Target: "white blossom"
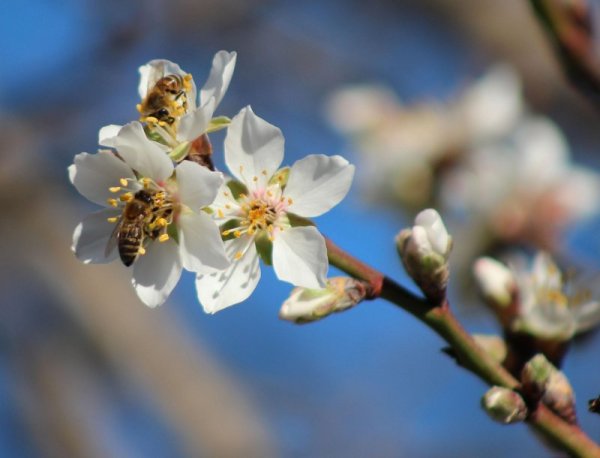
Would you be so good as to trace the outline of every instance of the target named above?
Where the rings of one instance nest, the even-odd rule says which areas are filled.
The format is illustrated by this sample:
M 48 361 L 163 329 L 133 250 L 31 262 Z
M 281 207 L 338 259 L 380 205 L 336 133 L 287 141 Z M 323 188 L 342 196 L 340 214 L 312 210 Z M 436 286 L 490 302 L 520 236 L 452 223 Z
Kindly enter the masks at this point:
M 140 78 L 138 90 L 142 102 L 137 109 L 142 110 L 144 101 L 160 79 L 169 75 L 175 75 L 180 77 L 183 85 L 181 97 L 170 97 L 168 108 L 174 121 L 170 123 L 143 114 L 140 120 L 147 123 L 151 137 L 166 145 L 170 150 L 184 143 L 193 141 L 210 130 L 223 127 L 227 124 L 210 125 L 214 112 L 228 89 L 234 70 L 237 56 L 236 52 L 219 51 L 215 54 L 207 81 L 198 93 L 195 83 L 190 74 L 181 69 L 179 65 L 168 60 L 161 59 L 153 60 L 139 68 Z M 99 142 L 103 146 L 112 146 L 112 139 L 121 126 L 112 125 L 101 128 Z
M 519 305 L 518 316 L 513 324 L 513 330 L 525 332 L 543 338 L 565 340 L 570 339 L 574 334 L 588 330 L 600 324 L 600 302 L 589 297 L 584 290 L 578 290 L 570 293 L 563 279 L 563 275 L 550 256 L 546 253 L 540 252 L 534 259 L 530 269 L 525 269 L 519 266 L 512 266 L 514 276 L 517 280 L 519 296 Z
M 106 208 L 85 218 L 75 229 L 72 248 L 78 258 L 85 263 L 100 263 L 113 261 L 119 253 L 123 260 L 123 252 L 112 247 L 115 229 L 122 221 L 125 210 L 131 202 L 141 198 L 143 189 L 151 198 L 151 209 L 137 220 L 143 232 L 138 255 L 134 255 L 132 283 L 140 299 L 149 306 L 157 306 L 164 302 L 178 281 L 182 268 L 193 271 L 198 271 L 205 267 L 224 268 L 229 265 L 218 227 L 210 216 L 201 210 L 212 203 L 223 180 L 222 173 L 212 172 L 190 161 L 184 161 L 175 168 L 172 162 L 157 143 L 148 140 L 141 124 L 135 121 L 121 128 L 112 141 L 119 156 L 112 151 L 101 151 L 96 154 L 81 153 L 75 156 L 74 163 L 69 168 L 70 180 L 83 197 Z
M 254 114 L 250 107 L 246 107 L 231 121 L 225 141 L 225 161 L 233 177 L 246 189 L 237 195 L 227 186 L 223 186 L 212 208 L 218 221 L 226 226 L 223 235 L 231 239 L 225 242 L 227 251 L 233 260 L 231 267 L 224 271 L 201 273 L 197 278 L 197 288 L 200 301 L 207 312 L 212 313 L 244 300 L 253 292 L 260 278 L 259 252 L 272 264 L 278 279 L 306 288 L 324 288 L 328 266 L 325 239 L 313 225 L 294 225 L 293 215 L 307 218 L 321 215 L 339 203 L 349 191 L 355 168 L 340 156 L 310 155 L 298 161 L 289 169 L 279 170 L 284 154 L 284 138 L 280 130 Z

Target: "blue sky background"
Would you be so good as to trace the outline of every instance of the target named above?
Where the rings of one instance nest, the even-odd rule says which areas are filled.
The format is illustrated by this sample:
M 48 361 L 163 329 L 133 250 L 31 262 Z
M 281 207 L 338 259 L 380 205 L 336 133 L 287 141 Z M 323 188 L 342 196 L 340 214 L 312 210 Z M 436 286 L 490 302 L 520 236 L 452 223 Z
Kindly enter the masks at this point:
M 238 51 L 237 67 L 228 93 L 218 113 L 230 116 L 249 103 L 258 114 L 281 128 L 285 136 L 287 165 L 308 153 L 341 154 L 354 161 L 350 146 L 327 125 L 322 114 L 325 97 L 341 83 L 380 82 L 390 85 L 404 100 L 445 99 L 494 61 L 480 49 L 474 49 L 452 24 L 409 3 L 343 1 L 261 2 L 232 14 L 215 15 L 214 23 L 192 18 L 167 23 L 166 3 L 152 0 L 142 8 L 138 2 L 55 0 L 29 0 L 4 4 L 0 22 L 1 50 L 0 113 L 31 121 L 46 135 L 38 151 L 48 168 L 44 175 L 64 189 L 82 216 L 91 208 L 69 185 L 65 171 L 75 153 L 96 150 L 97 130 L 105 124 L 126 122 L 136 117 L 138 66 L 153 58 L 169 58 L 193 74 L 198 85 L 204 83 L 213 53 L 221 49 Z M 454 456 L 516 456 L 543 457 L 549 455 L 524 425 L 502 427 L 490 421 L 478 406 L 486 387 L 440 352 L 443 342 L 409 315 L 380 300 L 362 304 L 355 309 L 311 325 L 295 326 L 277 319 L 278 309 L 291 287 L 275 280 L 272 270 L 264 268 L 261 283 L 249 301 L 213 316 L 204 315 L 196 301 L 192 276 L 186 275 L 174 293 L 178 311 L 197 337 L 247 390 L 272 433 L 281 456 L 300 457 L 328 456 L 413 457 Z M 316 221 L 321 231 L 347 250 L 404 283 L 409 283 L 396 257 L 392 238 L 409 220 L 394 210 L 365 203 L 355 185 L 346 201 Z M 106 404 L 88 414 L 97 417 L 98 434 L 126 438 L 132 456 L 174 457 L 181 453 L 165 419 L 160 418 L 133 386 L 106 377 L 98 379 L 106 391 Z M 20 380 L 11 372 L 9 344 L 0 347 L 0 456 L 41 456 L 28 439 L 13 397 Z M 596 440 L 600 439 L 597 419 L 585 413 L 586 401 L 600 391 L 597 335 L 572 349 L 565 366 L 577 393 L 582 425 Z M 574 252 L 583 252 L 598 265 L 597 223 L 592 222 L 569 235 Z M 474 303 L 457 309 L 469 330 L 483 332 L 495 330 L 494 321 Z M 40 294 L 4 288 L 2 301 L 36 302 Z M 222 136 L 213 136 L 215 152 L 221 152 Z M 1 151 L 1 158 L 16 151 Z M 26 333 L 38 329 L 29 324 Z

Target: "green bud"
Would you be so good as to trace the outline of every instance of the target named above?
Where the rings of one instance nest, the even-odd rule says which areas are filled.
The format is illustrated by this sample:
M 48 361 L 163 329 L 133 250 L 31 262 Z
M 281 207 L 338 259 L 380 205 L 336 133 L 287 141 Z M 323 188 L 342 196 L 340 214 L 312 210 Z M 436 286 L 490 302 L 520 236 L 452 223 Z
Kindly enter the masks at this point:
M 282 319 L 300 324 L 315 321 L 323 318 L 335 312 L 339 312 L 353 307 L 359 303 L 365 298 L 367 290 L 364 282 L 353 278 L 345 277 L 335 277 L 328 279 L 326 288 L 322 289 L 311 289 L 298 287 L 293 290 L 289 297 L 283 304 L 280 311 L 279 316 Z
M 525 402 L 521 396 L 516 392 L 504 387 L 495 386 L 488 390 L 482 398 L 481 403 L 483 408 L 493 420 L 505 424 L 509 424 L 524 421 L 528 413 Z
M 547 406 L 558 415 L 570 423 L 576 423 L 575 400 L 575 396 L 572 388 L 565 374 L 552 365 L 543 354 L 538 354 L 525 364 L 521 376 L 524 391 L 540 399 L 542 403 Z
M 521 373 L 521 380 L 525 389 L 529 391 L 533 394 L 542 394 L 545 390 L 552 373 L 557 370 L 552 364 L 544 355 L 540 353 L 531 358 L 524 366 Z

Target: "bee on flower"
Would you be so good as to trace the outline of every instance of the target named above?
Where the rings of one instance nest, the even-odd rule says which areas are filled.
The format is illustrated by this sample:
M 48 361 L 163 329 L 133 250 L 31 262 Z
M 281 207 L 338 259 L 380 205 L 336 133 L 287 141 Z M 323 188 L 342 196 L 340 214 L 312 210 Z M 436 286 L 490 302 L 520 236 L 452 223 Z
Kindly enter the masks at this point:
M 197 288 L 199 299 L 206 311 L 212 313 L 245 300 L 255 288 L 260 278 L 259 256 L 266 264 L 272 264 L 277 277 L 294 285 L 309 288 L 325 288 L 328 264 L 325 240 L 318 230 L 305 219 L 321 215 L 339 203 L 349 191 L 355 168 L 340 156 L 310 155 L 298 161 L 289 168 L 280 169 L 284 153 L 284 138 L 280 130 L 256 115 L 248 106 L 232 119 L 225 140 L 225 161 L 234 179 L 222 187 L 211 209 L 215 218 L 221 225 L 227 252 L 233 264 L 226 270 L 200 272 L 197 278 Z
M 140 78 L 138 89 L 141 102 L 136 106 L 149 138 L 159 143 L 172 158 L 178 162 L 189 156 L 200 159 L 201 165 L 208 165 L 213 168 L 210 159 L 212 148 L 206 134 L 226 127 L 229 121 L 226 117 L 213 118 L 214 112 L 228 89 L 234 70 L 237 56 L 236 52 L 219 51 L 214 57 L 208 79 L 198 93 L 193 77 L 177 64 L 165 59 L 152 60 L 139 68 Z M 109 125 L 101 129 L 99 136 L 99 143 L 104 146 L 115 147 L 114 138 L 123 126 Z
M 157 306 L 164 302 L 178 281 L 182 268 L 195 272 L 207 267 L 222 269 L 229 265 L 218 227 L 210 216 L 201 209 L 212 203 L 223 181 L 223 176 L 191 161 L 183 161 L 175 167 L 172 161 L 158 144 L 148 139 L 141 123 L 134 122 L 122 127 L 114 139 L 115 151 L 104 150 L 96 154 L 80 153 L 69 168 L 69 178 L 79 192 L 89 200 L 106 208 L 87 216 L 74 230 L 72 250 L 83 263 L 103 263 L 113 261 L 118 255 L 125 265 L 133 265 L 132 283 L 140 299 L 149 306 Z

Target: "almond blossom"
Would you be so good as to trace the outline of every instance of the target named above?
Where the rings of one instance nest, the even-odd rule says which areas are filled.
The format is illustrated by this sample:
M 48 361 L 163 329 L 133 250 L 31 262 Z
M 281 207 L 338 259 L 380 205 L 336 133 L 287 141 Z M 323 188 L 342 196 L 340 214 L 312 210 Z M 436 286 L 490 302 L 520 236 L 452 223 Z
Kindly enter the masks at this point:
M 223 235 L 229 238 L 226 242 L 226 249 L 234 263 L 226 270 L 200 273 L 197 278 L 197 289 L 200 302 L 209 314 L 245 300 L 255 288 L 260 278 L 259 255 L 267 263 L 272 263 L 275 273 L 279 279 L 305 288 L 325 288 L 328 267 L 327 252 L 324 238 L 314 226 L 298 217 L 309 218 L 321 215 L 339 203 L 349 191 L 355 168 L 340 156 L 310 155 L 296 162 L 291 168 L 279 170 L 284 154 L 284 138 L 280 130 L 254 114 L 250 107 L 246 107 L 231 121 L 225 141 L 225 161 L 235 180 L 222 187 L 212 207 L 216 219 L 223 224 Z
M 186 142 L 192 142 L 207 132 L 225 127 L 228 120 L 226 118 L 213 120 L 213 114 L 228 89 L 234 70 L 237 56 L 236 52 L 219 51 L 214 57 L 208 79 L 199 92 L 199 98 L 197 89 L 191 74 L 187 73 L 177 64 L 165 59 L 152 60 L 139 68 L 140 78 L 138 90 L 142 103 L 137 105 L 141 115 L 140 121 L 146 123 L 149 135 L 153 139 L 165 145 L 167 150 L 171 150 Z M 143 109 L 144 103 L 153 92 L 158 81 L 170 75 L 174 75 L 180 79 L 182 86 L 180 95 L 166 97 L 167 106 L 163 108 L 168 111 L 173 122 L 168 122 L 149 115 Z M 100 145 L 111 146 L 111 138 L 117 134 L 121 126 L 115 125 L 109 125 L 100 130 Z
M 177 283 L 182 269 L 197 271 L 207 266 L 222 269 L 229 265 L 218 228 L 211 216 L 200 210 L 212 203 L 223 180 L 222 173 L 213 172 L 191 161 L 184 161 L 176 167 L 156 142 L 148 140 L 141 123 L 133 122 L 121 128 L 112 142 L 118 154 L 105 150 L 95 154 L 82 153 L 75 156 L 74 163 L 69 168 L 69 176 L 72 183 L 85 198 L 106 208 L 86 217 L 74 230 L 72 250 L 83 263 L 104 263 L 112 261 L 120 254 L 124 263 L 128 264 L 121 249 L 116 250 L 115 233 L 122 222 L 128 204 L 143 195 L 150 196 L 151 206 L 148 214 L 137 221 L 142 232 L 138 254 L 131 259 L 133 263 L 133 285 L 140 299 L 149 306 L 154 307 L 163 303 Z

